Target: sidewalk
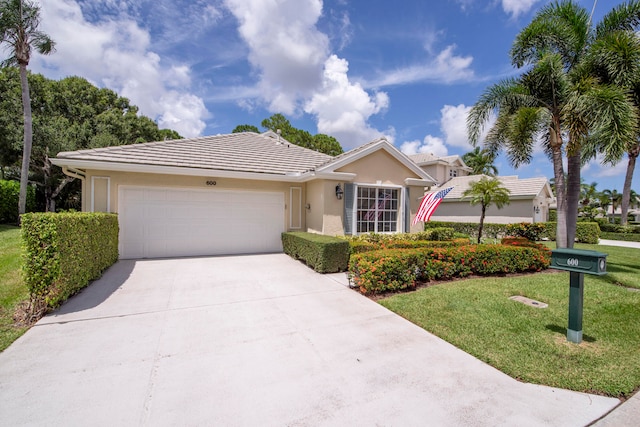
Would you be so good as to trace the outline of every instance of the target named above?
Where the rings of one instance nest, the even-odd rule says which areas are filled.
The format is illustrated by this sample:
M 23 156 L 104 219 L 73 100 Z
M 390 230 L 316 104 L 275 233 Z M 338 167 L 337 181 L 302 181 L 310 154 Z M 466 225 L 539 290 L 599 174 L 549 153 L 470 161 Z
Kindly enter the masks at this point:
M 613 246 L 623 247 L 636 248 L 640 249 L 640 242 L 620 241 L 616 240 L 612 240 L 600 239 L 599 242 L 600 245 Z

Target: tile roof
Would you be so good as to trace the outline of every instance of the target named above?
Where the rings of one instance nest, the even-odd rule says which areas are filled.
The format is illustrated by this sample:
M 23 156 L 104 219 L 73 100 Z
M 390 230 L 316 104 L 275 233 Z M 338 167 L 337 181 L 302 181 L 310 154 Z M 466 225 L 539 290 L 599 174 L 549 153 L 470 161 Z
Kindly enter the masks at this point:
M 332 160 L 331 156 L 298 146 L 278 137 L 272 133 L 259 134 L 251 132 L 231 134 L 118 146 L 58 153 L 57 158 L 62 159 L 106 162 L 147 165 L 191 168 L 284 175 L 302 173 L 313 169 Z
M 520 179 L 516 176 L 503 176 L 497 178 L 502 182 L 503 186 L 510 190 L 510 197 L 537 197 L 544 188 L 548 181 L 546 177 Z M 443 201 L 449 201 L 462 198 L 462 193 L 469 187 L 470 183 L 480 180 L 485 175 L 471 175 L 453 178 L 438 187 L 443 188 L 454 187 L 447 195 Z
M 416 163 L 419 164 L 431 162 L 436 161 L 440 158 L 432 154 L 428 153 L 419 153 L 417 154 L 409 155 L 408 157 Z

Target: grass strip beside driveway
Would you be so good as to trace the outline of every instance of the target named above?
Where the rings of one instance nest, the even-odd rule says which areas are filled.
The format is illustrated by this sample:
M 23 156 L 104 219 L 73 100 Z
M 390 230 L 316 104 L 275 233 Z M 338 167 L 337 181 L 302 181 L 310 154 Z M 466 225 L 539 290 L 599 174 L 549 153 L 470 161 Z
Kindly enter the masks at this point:
M 578 345 L 565 341 L 568 316 L 569 272 L 544 272 L 525 276 L 481 278 L 446 283 L 383 299 L 381 304 L 425 329 L 513 377 L 523 381 L 568 389 L 617 397 L 630 396 L 640 385 L 640 335 L 637 328 L 640 323 L 640 292 L 612 284 L 604 277 L 585 276 L 583 342 Z M 512 295 L 521 295 L 550 305 L 544 309 L 532 307 L 509 299 Z M 640 254 L 640 250 L 634 250 L 636 258 Z M 613 255 L 610 261 L 618 262 Z
M 19 227 L 4 225 L 0 225 L 0 352 L 6 348 L 28 329 L 25 327 L 18 327 L 14 326 L 13 315 L 18 304 L 29 299 L 29 294 L 27 289 L 23 282 L 21 275 L 21 256 L 22 252 L 21 237 L 21 231 Z

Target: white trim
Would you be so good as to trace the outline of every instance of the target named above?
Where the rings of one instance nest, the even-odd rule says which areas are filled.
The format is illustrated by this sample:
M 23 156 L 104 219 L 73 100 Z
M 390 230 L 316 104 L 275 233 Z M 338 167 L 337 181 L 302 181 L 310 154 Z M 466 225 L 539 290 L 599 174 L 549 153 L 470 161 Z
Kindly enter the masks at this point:
M 404 216 L 405 194 L 404 187 L 399 185 L 389 184 L 354 183 L 354 206 L 352 214 L 352 221 L 353 227 L 352 234 L 354 235 L 367 234 L 358 232 L 357 214 L 358 212 L 358 189 L 361 187 L 389 189 L 398 190 L 399 197 L 398 198 L 398 220 L 396 226 L 396 231 L 388 232 L 375 232 L 379 234 L 389 234 L 402 233 L 404 229 Z
M 107 212 L 111 212 L 110 203 L 110 177 L 100 176 L 91 176 L 91 192 L 90 211 L 95 213 L 95 179 L 107 179 Z
M 289 228 L 293 230 L 302 229 L 302 187 L 290 187 L 289 214 Z M 299 227 L 293 227 L 293 209 L 294 201 L 293 194 L 294 190 L 299 191 L 299 202 L 297 207 L 298 209 L 298 221 Z

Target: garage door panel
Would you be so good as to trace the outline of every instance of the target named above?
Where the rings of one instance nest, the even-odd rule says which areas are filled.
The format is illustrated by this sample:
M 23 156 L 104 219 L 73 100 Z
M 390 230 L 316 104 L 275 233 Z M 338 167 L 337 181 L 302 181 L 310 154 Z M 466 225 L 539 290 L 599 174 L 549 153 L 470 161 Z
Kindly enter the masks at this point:
M 173 189 L 124 187 L 120 190 L 120 206 L 119 210 L 121 253 L 121 258 L 140 258 L 209 255 L 268 252 L 282 251 L 280 235 L 284 228 L 284 193 Z

